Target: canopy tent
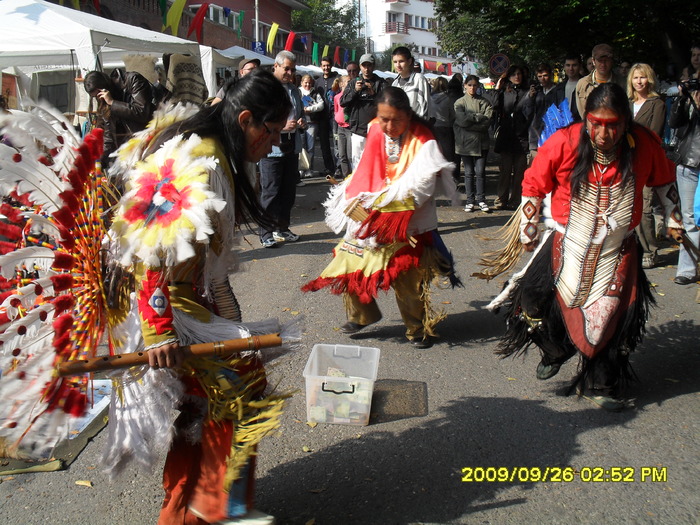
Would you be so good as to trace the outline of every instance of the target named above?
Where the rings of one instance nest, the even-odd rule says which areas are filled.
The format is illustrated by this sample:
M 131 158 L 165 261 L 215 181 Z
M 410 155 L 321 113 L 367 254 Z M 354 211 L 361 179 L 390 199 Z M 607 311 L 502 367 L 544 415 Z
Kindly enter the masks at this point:
M 244 48 L 240 46 L 233 46 L 220 51 L 222 55 L 230 57 L 235 57 L 239 60 L 242 58 L 255 58 L 261 61 L 261 66 L 270 66 L 274 64 L 274 59 L 269 57 Z
M 15 66 L 31 67 L 35 70 L 70 68 L 80 69 L 83 74 L 100 66 L 118 65 L 124 54 L 151 54 L 159 57 L 164 53 L 186 54 L 201 57 L 205 80 L 210 93 L 216 91 L 215 68 L 229 66 L 236 62 L 211 48 L 201 47 L 195 42 L 106 19 L 40 0 L 1 0 L 0 5 L 0 69 Z

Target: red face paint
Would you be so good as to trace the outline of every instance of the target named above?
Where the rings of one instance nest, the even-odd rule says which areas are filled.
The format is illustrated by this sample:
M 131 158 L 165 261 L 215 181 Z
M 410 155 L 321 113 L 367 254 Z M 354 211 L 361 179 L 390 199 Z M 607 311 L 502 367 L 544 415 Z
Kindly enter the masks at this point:
M 615 113 L 611 111 L 604 111 L 610 115 L 607 118 L 590 114 L 586 115 L 586 125 L 591 139 L 597 146 L 603 150 L 607 150 L 614 146 L 618 142 L 619 138 L 623 131 L 623 120 Z

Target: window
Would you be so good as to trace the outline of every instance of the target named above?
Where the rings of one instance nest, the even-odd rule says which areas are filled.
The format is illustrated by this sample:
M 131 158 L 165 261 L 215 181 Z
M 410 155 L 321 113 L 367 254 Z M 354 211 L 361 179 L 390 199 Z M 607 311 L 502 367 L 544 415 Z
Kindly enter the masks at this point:
M 406 15 L 406 23 L 408 27 L 413 27 L 414 25 L 414 19 L 413 15 Z

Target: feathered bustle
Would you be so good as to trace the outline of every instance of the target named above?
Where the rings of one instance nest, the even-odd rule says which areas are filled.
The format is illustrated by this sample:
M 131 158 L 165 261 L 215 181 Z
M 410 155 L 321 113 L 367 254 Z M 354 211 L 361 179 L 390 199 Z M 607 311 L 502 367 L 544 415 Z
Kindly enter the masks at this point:
M 100 263 L 102 259 L 101 243 L 106 231 L 102 221 L 105 213 L 103 178 L 95 163 L 102 154 L 103 135 L 101 130 L 92 130 L 82 143 L 77 133 L 60 112 L 51 107 L 39 105 L 26 112 L 16 111 L 0 116 L 0 131 L 12 146 L 0 144 L 0 211 L 6 220 L 0 231 L 8 239 L 0 243 L 0 393 L 0 433 L 14 449 L 20 448 L 31 455 L 41 457 L 66 435 L 67 418 L 81 415 L 85 411 L 88 379 L 83 377 L 64 379 L 55 375 L 54 366 L 64 360 L 94 356 L 106 324 Z

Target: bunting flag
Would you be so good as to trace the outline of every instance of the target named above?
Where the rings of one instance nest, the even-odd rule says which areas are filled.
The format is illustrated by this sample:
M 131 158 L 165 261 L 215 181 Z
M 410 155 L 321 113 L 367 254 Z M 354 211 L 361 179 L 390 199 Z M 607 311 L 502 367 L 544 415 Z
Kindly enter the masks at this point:
M 241 32 L 243 25 L 244 21 L 245 11 L 241 10 L 239 13 L 238 18 L 238 27 L 237 32 L 239 40 L 241 37 Z
M 267 40 L 267 44 L 266 48 L 269 55 L 273 55 L 273 48 L 274 42 L 279 26 L 277 23 L 273 23 L 270 30 Z
M 344 66 L 350 59 L 350 53 L 348 49 L 345 49 L 344 54 L 343 60 L 343 64 L 340 66 Z
M 333 64 L 337 66 L 341 66 L 340 59 L 340 47 L 336 45 L 333 58 Z
M 319 59 L 319 44 L 316 42 L 313 43 L 312 58 L 312 64 L 318 66 L 320 62 Z
M 329 45 L 325 45 L 323 49 L 323 54 L 322 52 L 321 58 L 328 56 L 329 56 Z
M 188 39 L 193 31 L 195 31 L 197 36 L 197 40 L 201 45 L 202 41 L 202 36 L 203 22 L 208 10 L 209 3 L 203 3 L 198 10 L 196 14 L 193 18 L 191 22 L 187 34 Z
M 287 51 L 292 51 L 293 49 L 293 45 L 296 35 L 293 31 L 290 31 L 286 41 L 284 49 Z
M 80 11 L 80 1 L 78 0 L 72 0 L 72 4 L 74 9 Z
M 167 0 L 158 0 L 158 4 L 162 15 L 162 24 L 164 28 L 166 23 L 167 7 Z
M 100 1 L 98 0 L 93 0 L 93 4 L 96 11 L 98 15 L 101 15 L 101 8 Z
M 165 23 L 161 31 L 164 32 L 169 28 L 173 36 L 177 36 L 180 22 L 183 10 L 187 1 L 188 0 L 175 0 L 168 11 Z
M 308 52 L 308 40 L 306 36 L 302 36 L 300 40 L 301 40 L 301 42 L 304 46 L 304 51 L 307 52 Z

